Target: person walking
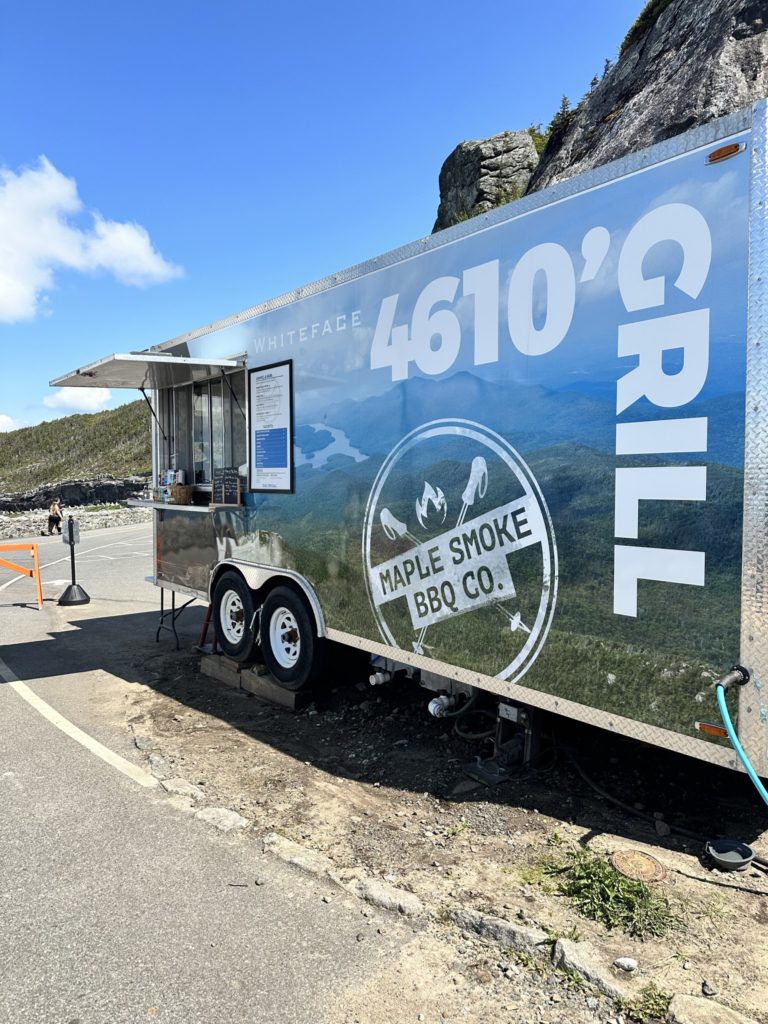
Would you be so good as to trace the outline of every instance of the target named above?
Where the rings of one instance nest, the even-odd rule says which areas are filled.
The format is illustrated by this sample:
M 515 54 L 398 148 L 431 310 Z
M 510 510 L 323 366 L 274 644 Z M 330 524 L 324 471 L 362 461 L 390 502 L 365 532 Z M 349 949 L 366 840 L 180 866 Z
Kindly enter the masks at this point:
M 52 535 L 55 529 L 60 536 L 62 532 L 61 524 L 62 522 L 62 515 L 59 504 L 59 498 L 54 498 L 49 508 L 48 523 L 48 535 Z

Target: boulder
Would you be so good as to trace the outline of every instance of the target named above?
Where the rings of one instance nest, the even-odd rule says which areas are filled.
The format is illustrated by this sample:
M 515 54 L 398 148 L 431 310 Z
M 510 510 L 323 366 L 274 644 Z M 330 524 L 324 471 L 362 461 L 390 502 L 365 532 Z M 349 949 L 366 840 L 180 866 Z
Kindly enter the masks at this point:
M 457 146 L 445 161 L 440 172 L 440 203 L 433 231 L 437 231 L 517 198 L 524 194 L 539 159 L 532 136 L 526 131 L 505 131 L 488 139 L 463 142 Z

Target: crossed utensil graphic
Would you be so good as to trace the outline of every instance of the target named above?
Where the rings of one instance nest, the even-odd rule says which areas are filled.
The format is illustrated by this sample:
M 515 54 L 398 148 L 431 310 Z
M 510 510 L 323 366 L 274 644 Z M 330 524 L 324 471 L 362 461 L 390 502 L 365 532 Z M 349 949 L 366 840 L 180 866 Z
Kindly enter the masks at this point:
M 482 499 L 487 491 L 488 479 L 487 462 L 483 456 L 475 456 L 472 461 L 468 482 L 462 494 L 462 506 L 456 524 L 456 529 L 462 526 L 468 512 L 478 497 Z M 380 510 L 380 523 L 388 539 L 393 541 L 399 538 L 404 538 L 418 547 L 422 542 L 407 529 L 407 525 L 396 517 L 386 506 Z M 416 509 L 417 517 L 421 525 L 426 528 L 424 517 L 427 501 L 432 501 L 436 508 L 442 508 L 444 520 L 447 507 L 443 492 L 425 483 L 424 496 L 416 501 Z M 530 630 L 522 621 L 520 612 L 510 613 L 498 600 L 490 603 L 509 621 L 511 631 L 521 630 L 530 635 Z M 422 655 L 428 647 L 424 642 L 428 626 L 423 626 L 419 631 L 417 637 L 412 643 L 414 653 Z

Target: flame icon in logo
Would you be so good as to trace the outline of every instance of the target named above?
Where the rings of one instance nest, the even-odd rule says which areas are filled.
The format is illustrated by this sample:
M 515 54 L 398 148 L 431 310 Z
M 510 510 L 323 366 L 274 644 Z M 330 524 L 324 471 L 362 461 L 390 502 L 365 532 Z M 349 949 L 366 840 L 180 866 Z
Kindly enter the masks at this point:
M 423 529 L 427 528 L 428 507 L 431 502 L 437 512 L 442 511 L 441 525 L 445 522 L 447 511 L 447 502 L 443 492 L 439 487 L 435 489 L 432 485 L 425 481 L 422 497 L 416 501 L 415 506 L 417 519 Z

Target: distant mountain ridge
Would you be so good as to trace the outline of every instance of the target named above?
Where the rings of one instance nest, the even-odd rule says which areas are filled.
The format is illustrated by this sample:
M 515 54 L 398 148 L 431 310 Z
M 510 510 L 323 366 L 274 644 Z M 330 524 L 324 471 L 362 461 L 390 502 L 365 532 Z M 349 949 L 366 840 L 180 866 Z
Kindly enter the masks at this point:
M 445 418 L 448 409 L 452 417 L 480 422 L 503 435 L 521 454 L 546 448 L 554 444 L 570 443 L 608 453 L 615 450 L 615 396 L 605 388 L 593 389 L 590 382 L 580 382 L 560 390 L 509 382 L 495 383 L 463 371 L 445 379 L 412 378 L 394 386 L 382 396 L 330 406 L 324 419 L 329 426 L 343 430 L 352 445 L 368 455 L 385 455 L 410 431 L 433 420 Z M 687 411 L 693 416 L 707 416 L 709 421 L 709 448 L 706 461 L 740 466 L 743 458 L 744 395 L 732 394 L 705 398 L 692 403 Z M 639 405 L 633 419 L 641 420 L 658 417 L 659 410 Z M 686 461 L 691 455 L 671 456 Z
M 107 476 L 117 478 L 144 476 L 151 473 L 151 425 L 149 409 L 143 399 L 114 409 L 92 414 L 78 414 L 0 434 L 0 496 L 46 490 L 47 485 L 57 485 L 64 481 L 94 481 L 99 477 Z

